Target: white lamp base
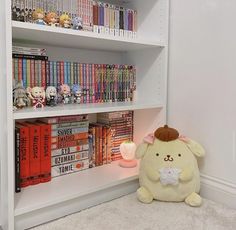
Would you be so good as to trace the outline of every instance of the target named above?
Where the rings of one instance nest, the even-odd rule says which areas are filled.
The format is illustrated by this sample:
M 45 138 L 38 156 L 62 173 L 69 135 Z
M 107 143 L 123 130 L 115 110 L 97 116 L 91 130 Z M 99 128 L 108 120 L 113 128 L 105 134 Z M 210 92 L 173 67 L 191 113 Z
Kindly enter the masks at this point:
M 121 161 L 120 159 L 119 166 L 120 166 L 124 168 L 132 168 L 137 166 L 137 161 L 135 160 L 126 160 L 122 159 Z

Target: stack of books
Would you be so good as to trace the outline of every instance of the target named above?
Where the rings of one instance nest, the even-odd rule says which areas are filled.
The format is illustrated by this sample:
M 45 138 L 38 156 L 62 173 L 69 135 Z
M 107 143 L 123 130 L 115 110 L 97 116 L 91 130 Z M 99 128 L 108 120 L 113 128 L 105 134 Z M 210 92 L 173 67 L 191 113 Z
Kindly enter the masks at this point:
M 122 158 L 120 151 L 120 144 L 125 141 L 133 141 L 133 111 L 124 111 L 120 112 L 100 113 L 97 116 L 97 120 L 99 123 L 109 125 L 111 129 L 111 160 L 113 161 L 118 160 Z
M 90 148 L 92 155 L 92 163 L 91 167 L 93 167 L 111 163 L 111 127 L 108 125 L 106 125 L 98 123 L 91 123 L 89 127 L 89 138 Z
M 73 116 L 56 117 L 48 118 L 44 118 L 40 120 L 51 125 L 51 156 L 52 170 L 51 168 L 52 177 L 56 177 L 67 174 L 83 170 L 89 168 L 89 161 L 91 160 L 91 156 L 89 156 L 88 133 L 89 122 L 88 121 L 88 115 L 77 115 Z
M 15 189 L 16 192 L 20 192 L 22 188 L 32 185 L 47 182 L 51 180 L 51 126 L 47 124 L 40 122 L 17 122 L 15 128 L 15 180 L 16 184 Z

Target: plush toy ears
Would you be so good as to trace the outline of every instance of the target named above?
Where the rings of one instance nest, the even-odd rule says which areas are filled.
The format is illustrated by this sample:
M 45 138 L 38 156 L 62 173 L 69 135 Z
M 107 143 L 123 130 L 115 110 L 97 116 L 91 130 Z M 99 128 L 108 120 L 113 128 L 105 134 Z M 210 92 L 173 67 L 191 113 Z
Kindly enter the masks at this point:
M 187 142 L 185 142 L 187 146 L 193 154 L 197 156 L 198 157 L 203 157 L 205 155 L 205 151 L 203 147 L 198 143 L 190 139 L 189 138 Z

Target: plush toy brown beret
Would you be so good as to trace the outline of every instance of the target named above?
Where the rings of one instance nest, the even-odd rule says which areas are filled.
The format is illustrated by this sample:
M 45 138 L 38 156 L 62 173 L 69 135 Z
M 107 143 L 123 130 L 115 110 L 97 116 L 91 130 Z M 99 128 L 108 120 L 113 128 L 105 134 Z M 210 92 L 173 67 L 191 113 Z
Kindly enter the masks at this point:
M 179 134 L 177 130 L 172 128 L 168 127 L 168 125 L 163 126 L 165 127 L 161 127 L 156 130 L 154 134 L 156 138 L 162 141 L 163 141 L 167 142 L 175 140 L 179 137 Z

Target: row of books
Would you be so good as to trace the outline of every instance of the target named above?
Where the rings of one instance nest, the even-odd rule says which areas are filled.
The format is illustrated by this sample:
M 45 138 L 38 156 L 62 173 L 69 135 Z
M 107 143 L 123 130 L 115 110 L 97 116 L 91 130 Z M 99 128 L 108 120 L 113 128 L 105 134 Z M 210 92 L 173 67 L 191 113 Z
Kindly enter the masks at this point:
M 46 56 L 34 56 L 22 54 L 13 54 L 13 78 L 15 82 L 22 82 L 24 87 L 24 88 L 37 86 L 44 87 L 53 86 L 57 88 L 62 84 L 66 84 L 71 87 L 75 84 L 79 84 L 83 92 L 81 103 L 92 103 L 122 101 L 133 101 L 133 96 L 136 89 L 136 68 L 132 65 L 120 65 L 98 64 L 94 64 L 60 61 L 48 61 Z
M 60 17 L 66 14 L 67 20 L 71 21 L 70 26 L 68 23 L 66 27 L 67 28 L 79 29 L 73 26 L 73 21 L 77 16 L 82 20 L 81 26 L 82 25 L 81 29 L 88 31 L 93 31 L 97 33 L 101 33 L 130 38 L 135 38 L 137 30 L 137 11 L 135 10 L 112 4 L 99 1 L 91 0 L 45 0 L 41 1 L 37 0 L 12 0 L 12 19 L 17 21 L 37 23 L 38 24 L 54 26 L 59 26 L 64 27 L 63 23 L 60 22 Z M 47 19 L 47 17 L 52 11 L 55 15 L 52 23 L 50 19 L 51 15 Z M 37 17 L 37 12 L 40 12 L 40 17 Z M 57 17 L 58 21 L 55 21 Z
M 49 182 L 52 178 L 80 171 L 86 169 L 110 163 L 112 161 L 121 159 L 121 155 L 119 151 L 119 145 L 124 141 L 133 139 L 133 111 L 125 111 L 123 112 L 102 113 L 97 116 L 98 122 L 89 124 L 88 115 L 79 115 L 45 118 L 35 121 L 17 122 L 15 130 L 15 164 L 16 192 L 20 192 L 22 188 L 41 183 Z
M 125 141 L 133 141 L 133 111 L 122 111 L 118 112 L 102 113 L 97 114 L 97 122 L 106 126 L 110 127 L 111 133 L 111 160 L 113 161 L 118 160 L 122 158 L 120 151 L 120 144 Z

